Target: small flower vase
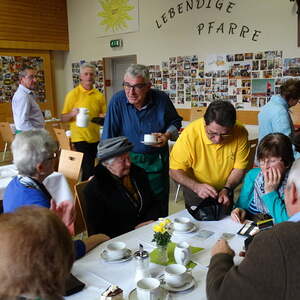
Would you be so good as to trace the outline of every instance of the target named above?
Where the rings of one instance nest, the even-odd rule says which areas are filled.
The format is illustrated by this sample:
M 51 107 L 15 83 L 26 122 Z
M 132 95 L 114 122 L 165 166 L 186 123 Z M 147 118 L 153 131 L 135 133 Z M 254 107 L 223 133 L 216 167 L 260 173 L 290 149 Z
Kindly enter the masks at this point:
M 167 245 L 163 246 L 159 245 L 157 245 L 157 249 L 158 261 L 161 265 L 167 265 L 167 264 L 169 260 L 168 258 Z

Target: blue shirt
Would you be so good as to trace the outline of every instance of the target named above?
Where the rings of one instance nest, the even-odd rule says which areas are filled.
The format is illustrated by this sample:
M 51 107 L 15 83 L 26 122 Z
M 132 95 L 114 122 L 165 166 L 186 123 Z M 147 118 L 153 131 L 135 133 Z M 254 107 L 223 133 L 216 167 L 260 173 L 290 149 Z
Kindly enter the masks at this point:
M 287 101 L 279 95 L 273 95 L 271 99 L 266 105 L 262 107 L 261 111 L 258 115 L 259 123 L 259 141 L 268 134 L 273 133 L 282 133 L 287 136 L 291 136 L 294 131 L 294 126 L 291 118 Z M 294 151 L 294 155 L 295 159 L 300 158 L 300 153 L 296 151 L 293 146 Z
M 166 150 L 145 145 L 140 142 L 144 140 L 144 134 L 159 133 L 171 132 L 172 133 L 180 129 L 182 119 L 178 114 L 173 104 L 166 93 L 158 90 L 150 89 L 147 96 L 147 104 L 140 110 L 136 109 L 133 105 L 128 102 L 125 92 L 123 90 L 116 93 L 112 98 L 109 104 L 108 111 L 105 117 L 102 139 L 106 139 L 119 136 L 126 136 L 134 145 L 133 152 L 138 153 L 152 153 Z
M 12 99 L 12 107 L 14 122 L 17 130 L 25 131 L 35 129 L 42 129 L 44 126 L 44 118 L 40 108 L 38 104 L 36 103 L 34 95 L 32 91 L 21 84 L 20 84 Z
M 271 96 L 271 100 L 267 104 L 262 107 L 261 111 L 258 115 L 259 125 L 259 141 L 265 136 L 270 133 L 278 133 L 276 132 L 282 133 L 288 136 L 290 136 L 294 129 L 292 121 L 290 116 L 288 104 L 286 100 L 279 95 Z
M 24 186 L 15 176 L 10 182 L 6 189 L 4 194 L 3 205 L 4 213 L 14 212 L 17 208 L 28 205 L 35 205 L 50 208 L 50 203 L 43 192 L 37 189 Z M 72 243 L 74 244 L 75 258 L 76 259 L 80 258 L 86 254 L 86 248 L 84 242 L 80 240 L 77 240 Z

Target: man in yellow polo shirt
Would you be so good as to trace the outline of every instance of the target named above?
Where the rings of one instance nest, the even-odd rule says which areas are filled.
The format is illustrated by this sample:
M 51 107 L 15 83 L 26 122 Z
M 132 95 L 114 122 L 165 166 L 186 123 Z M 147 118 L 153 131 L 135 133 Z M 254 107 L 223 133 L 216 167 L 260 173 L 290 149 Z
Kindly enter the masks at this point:
M 80 70 L 80 79 L 81 83 L 75 88 L 70 91 L 66 96 L 61 118 L 63 122 L 70 122 L 71 140 L 76 150 L 84 153 L 82 165 L 82 180 L 86 180 L 92 175 L 97 151 L 97 147 L 100 137 L 99 126 L 91 121 L 93 118 L 101 116 L 106 112 L 106 103 L 104 95 L 95 88 L 93 87 L 95 76 L 95 67 L 91 64 L 86 63 L 81 65 Z M 76 124 L 76 116 L 79 112 L 79 108 L 88 108 L 89 122 L 87 127 L 78 127 Z
M 184 186 L 184 195 L 187 209 L 193 216 L 193 211 L 203 200 L 210 197 L 215 199 L 221 204 L 228 208 L 232 203 L 232 195 L 233 190 L 241 181 L 245 173 L 248 161 L 249 151 L 247 130 L 236 121 L 236 111 L 232 104 L 227 101 L 214 101 L 208 107 L 203 118 L 196 120 L 184 129 L 174 146 L 170 156 L 170 176 L 177 182 Z

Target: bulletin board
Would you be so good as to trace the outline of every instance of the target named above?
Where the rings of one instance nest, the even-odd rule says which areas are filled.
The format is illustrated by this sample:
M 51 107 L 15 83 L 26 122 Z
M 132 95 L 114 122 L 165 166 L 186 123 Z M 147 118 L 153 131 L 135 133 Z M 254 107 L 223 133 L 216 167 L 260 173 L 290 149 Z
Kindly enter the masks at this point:
M 18 87 L 19 83 L 18 75 L 23 66 L 26 65 L 31 66 L 37 70 L 37 79 L 36 88 L 34 92 L 36 96 L 36 100 L 43 112 L 46 109 L 51 111 L 53 117 L 56 115 L 56 107 L 54 99 L 54 90 L 52 74 L 52 59 L 49 51 L 1 50 L 0 48 L 0 121 L 11 121 L 12 117 L 11 101 L 14 94 Z

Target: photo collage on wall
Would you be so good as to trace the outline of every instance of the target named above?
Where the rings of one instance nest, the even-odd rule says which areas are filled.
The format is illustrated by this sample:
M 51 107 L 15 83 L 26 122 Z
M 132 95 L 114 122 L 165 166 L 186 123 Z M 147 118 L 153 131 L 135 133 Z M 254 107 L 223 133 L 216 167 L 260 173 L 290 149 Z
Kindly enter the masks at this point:
M 35 91 L 36 101 L 39 102 L 47 102 L 46 98 L 45 83 L 43 62 L 43 58 L 39 57 L 35 57 L 27 56 L 29 57 L 19 56 L 0 56 L 0 103 L 11 103 L 13 96 L 19 85 L 19 73 L 24 66 L 30 66 L 37 70 L 37 79 Z
M 167 92 L 175 106 L 179 108 L 185 108 L 206 106 L 212 101 L 220 99 L 231 101 L 237 108 L 249 110 L 257 110 L 268 102 L 271 96 L 279 93 L 280 85 L 289 78 L 296 78 L 300 79 L 300 58 L 289 58 L 283 59 L 283 53 L 279 50 L 274 51 L 265 51 L 233 54 L 213 55 L 208 56 L 205 60 L 200 60 L 197 55 L 170 57 L 168 61 L 163 61 L 161 65 L 152 65 L 148 66 L 153 87 Z
M 95 83 L 95 88 L 99 90 L 102 93 L 104 93 L 104 76 L 103 61 L 101 60 L 97 60 L 99 61 L 90 61 L 89 63 L 95 66 L 96 70 Z M 81 62 L 73 63 L 72 64 L 72 71 L 73 87 L 76 87 L 80 82 L 80 77 L 79 79 L 80 71 L 80 65 L 84 63 L 86 63 L 86 61 L 79 61 Z

